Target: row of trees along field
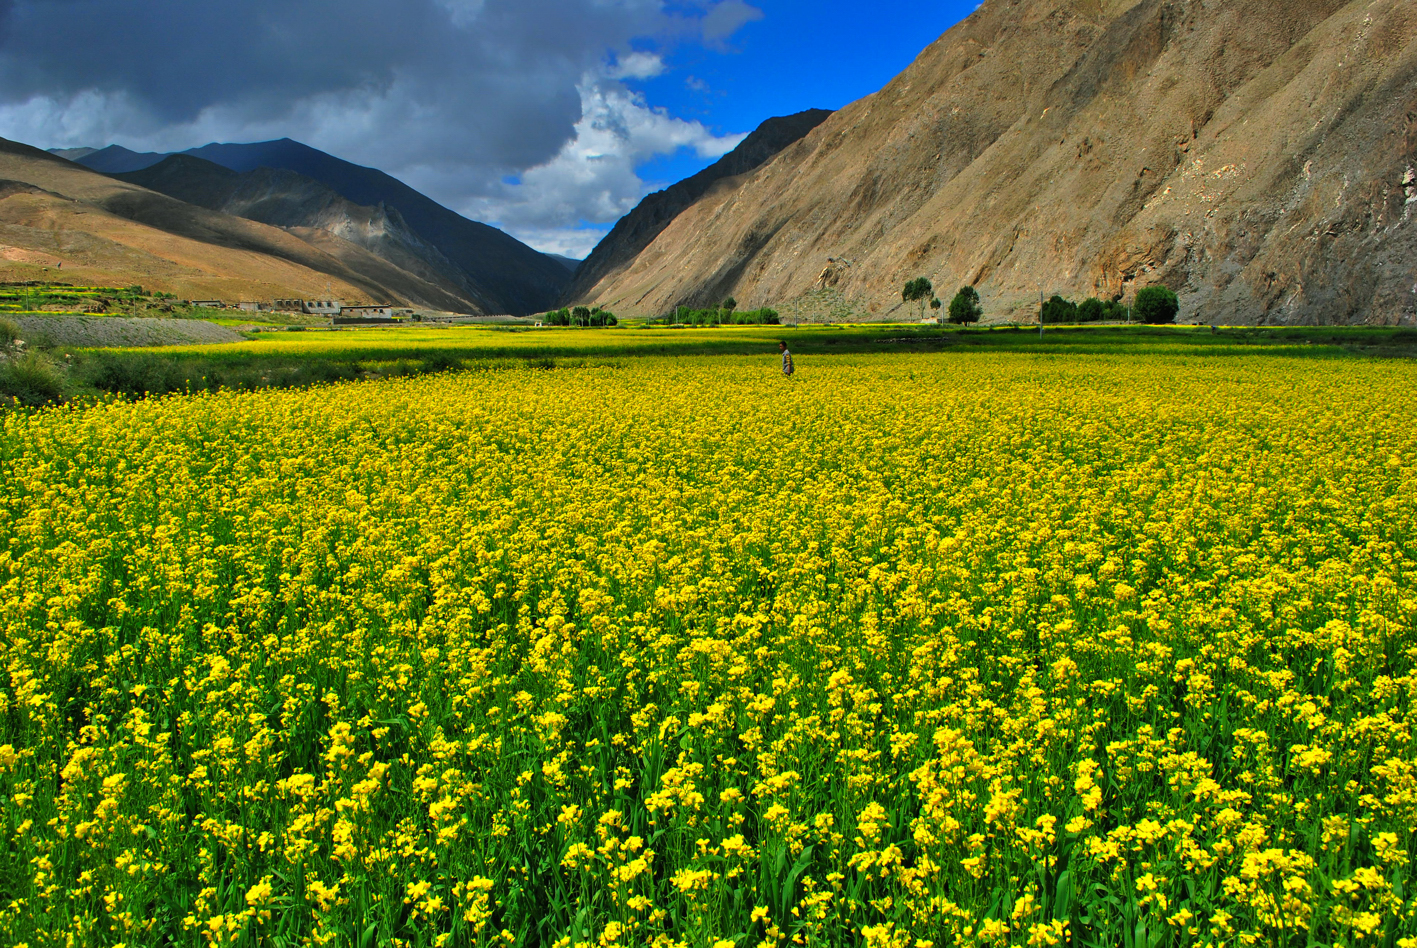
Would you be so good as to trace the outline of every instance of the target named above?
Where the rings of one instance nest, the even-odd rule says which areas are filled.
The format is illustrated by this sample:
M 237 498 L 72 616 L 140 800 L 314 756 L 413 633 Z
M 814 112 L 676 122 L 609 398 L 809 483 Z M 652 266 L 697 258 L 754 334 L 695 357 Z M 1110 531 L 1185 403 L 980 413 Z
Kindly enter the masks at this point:
M 774 310 L 767 308 L 742 311 L 736 309 L 737 301 L 730 297 L 719 306 L 706 309 L 692 309 L 686 306 L 679 307 L 672 313 L 661 318 L 663 322 L 672 325 L 705 326 L 734 325 L 777 325 L 780 321 L 779 314 Z
M 1078 303 L 1056 295 L 1041 305 L 1040 320 L 1045 324 L 1134 321 L 1149 324 L 1173 324 L 1179 311 L 1179 300 L 1174 292 L 1163 286 L 1151 286 L 1139 291 L 1132 306 L 1128 307 L 1117 300 L 1103 301 L 1094 297 Z M 946 310 L 948 322 L 959 325 L 977 323 L 984 314 L 977 290 L 971 286 L 963 286 L 956 294 Z M 943 307 L 929 278 L 919 277 L 905 283 L 902 292 L 902 301 L 917 304 L 922 321 L 927 305 L 938 314 Z
M 542 318 L 545 324 L 551 326 L 605 327 L 618 326 L 618 318 L 612 313 L 597 307 L 577 306 L 573 308 L 562 308 L 547 314 Z
M 1147 324 L 1173 324 L 1179 311 L 1179 300 L 1174 292 L 1163 286 L 1152 286 L 1139 290 L 1131 308 L 1116 300 L 1103 301 L 1096 298 L 1088 298 L 1079 303 L 1055 295 L 1041 306 L 1041 314 L 1044 324 L 1132 321 Z
M 956 293 L 947 310 L 948 321 L 954 324 L 966 326 L 980 321 L 983 311 L 978 293 L 973 286 L 965 285 Z M 918 304 L 921 319 L 923 320 L 926 305 L 938 314 L 943 307 L 942 301 L 936 296 L 932 282 L 928 278 L 920 277 L 907 282 L 902 291 L 902 301 Z

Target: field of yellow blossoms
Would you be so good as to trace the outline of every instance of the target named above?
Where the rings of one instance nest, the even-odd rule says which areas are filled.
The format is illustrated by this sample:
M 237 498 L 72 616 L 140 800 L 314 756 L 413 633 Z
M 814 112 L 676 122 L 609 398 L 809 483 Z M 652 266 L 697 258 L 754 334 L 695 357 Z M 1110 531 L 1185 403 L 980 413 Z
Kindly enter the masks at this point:
M 942 948 L 951 945 L 1417 945 L 1417 547 L 1417 365 L 1270 356 L 798 355 L 798 377 L 785 381 L 766 357 L 628 358 L 547 370 L 523 366 L 252 395 L 214 394 L 5 415 L 0 422 L 0 943 L 9 946 L 609 946 Z

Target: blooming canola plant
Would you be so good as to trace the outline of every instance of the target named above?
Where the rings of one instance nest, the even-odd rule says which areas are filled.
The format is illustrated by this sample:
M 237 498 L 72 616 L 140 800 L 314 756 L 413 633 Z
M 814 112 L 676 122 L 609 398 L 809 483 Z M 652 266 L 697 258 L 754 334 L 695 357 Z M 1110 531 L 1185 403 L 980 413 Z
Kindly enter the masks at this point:
M 251 394 L 207 394 L 5 415 L 0 421 L 0 808 L 0 941 L 9 945 L 641 945 L 672 946 L 1088 944 L 1417 945 L 1414 901 L 1417 451 L 1410 364 L 1261 355 L 1199 358 L 981 354 L 805 357 L 790 385 L 766 365 L 736 357 L 636 358 L 550 371 L 519 367 Z

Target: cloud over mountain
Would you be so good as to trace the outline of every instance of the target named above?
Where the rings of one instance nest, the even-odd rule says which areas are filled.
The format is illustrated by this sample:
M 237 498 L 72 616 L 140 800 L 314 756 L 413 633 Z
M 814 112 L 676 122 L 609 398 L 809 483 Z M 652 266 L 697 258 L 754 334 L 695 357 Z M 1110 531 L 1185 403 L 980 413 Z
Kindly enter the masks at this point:
M 254 140 L 289 136 L 358 162 L 383 168 L 455 208 L 532 229 L 574 226 L 581 217 L 552 219 L 503 182 L 510 176 L 530 174 L 557 181 L 561 194 L 540 202 L 572 213 L 633 205 L 645 189 L 632 170 L 658 147 L 689 146 L 710 157 L 734 146 L 697 123 L 677 121 L 651 109 L 622 83 L 651 74 L 658 57 L 646 49 L 687 42 L 719 44 L 760 13 L 740 0 L 717 0 L 670 9 L 662 0 L 289 0 L 145 0 L 120 4 L 105 0 L 0 0 L 0 134 L 49 146 L 100 145 L 113 141 L 142 150 L 175 150 L 215 140 Z

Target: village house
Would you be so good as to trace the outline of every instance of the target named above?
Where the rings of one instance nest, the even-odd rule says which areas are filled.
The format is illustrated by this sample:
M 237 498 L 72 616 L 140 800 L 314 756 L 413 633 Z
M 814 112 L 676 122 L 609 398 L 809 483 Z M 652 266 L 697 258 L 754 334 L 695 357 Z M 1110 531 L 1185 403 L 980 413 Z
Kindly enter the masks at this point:
M 341 310 L 341 315 L 349 318 L 370 319 L 395 319 L 395 308 L 391 306 L 376 305 L 347 306 Z

